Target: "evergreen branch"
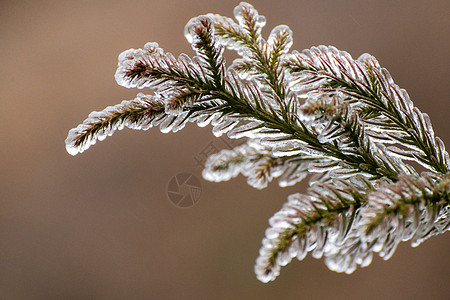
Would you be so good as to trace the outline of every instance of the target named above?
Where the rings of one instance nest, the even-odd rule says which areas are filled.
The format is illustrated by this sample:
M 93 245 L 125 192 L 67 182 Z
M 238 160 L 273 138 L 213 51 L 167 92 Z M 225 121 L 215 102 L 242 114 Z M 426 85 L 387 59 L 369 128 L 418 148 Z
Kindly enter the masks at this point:
M 243 56 L 242 62 L 236 61 L 237 65 L 233 64 L 241 73 L 244 79 L 249 75 L 264 82 L 273 92 L 278 101 L 280 102 L 286 98 L 287 93 L 285 85 L 283 72 L 279 65 L 281 56 L 288 51 L 292 44 L 292 32 L 287 26 L 283 25 L 278 26 L 273 29 L 266 44 L 261 37 L 261 29 L 265 22 L 265 18 L 259 15 L 257 11 L 249 4 L 242 4 L 236 8 L 235 15 L 239 22 L 239 26 L 228 18 L 212 15 L 215 21 L 215 25 L 216 33 L 226 46 L 232 49 L 237 49 L 239 54 Z M 242 48 L 246 49 L 244 52 Z
M 261 101 L 263 98 L 256 85 L 251 85 L 243 86 L 231 72 L 230 74 L 233 81 L 225 80 L 227 88 L 221 91 L 215 91 L 214 95 L 225 103 L 220 110 L 226 114 L 236 114 L 241 117 L 245 117 L 260 121 L 264 124 L 265 131 L 275 136 L 278 134 L 283 134 L 282 140 L 290 140 L 297 141 L 294 148 L 288 149 L 293 153 L 304 153 L 309 154 L 314 153 L 323 157 L 332 157 L 341 161 L 356 171 L 371 174 L 375 179 L 384 176 L 395 180 L 397 174 L 386 165 L 382 167 L 374 168 L 365 168 L 366 161 L 359 155 L 348 153 L 343 153 L 335 143 L 321 143 L 318 138 L 317 134 L 311 131 L 301 123 L 300 124 L 294 123 L 292 119 L 285 119 L 273 108 L 268 104 Z M 276 138 L 268 141 L 268 145 L 275 151 L 281 150 L 275 144 L 279 143 L 280 139 Z M 254 137 L 253 133 L 248 137 Z
M 241 27 L 234 22 L 231 18 L 224 17 L 219 15 L 209 14 L 208 15 L 214 22 L 215 34 L 220 44 L 227 46 L 227 48 L 238 51 L 241 56 L 245 56 L 247 54 L 245 51 L 249 42 L 248 38 L 242 31 Z
M 167 98 L 165 102 L 165 112 L 176 115 L 182 113 L 185 107 L 189 106 L 190 111 L 195 102 L 197 102 L 207 94 L 207 92 L 203 91 L 189 90 L 185 91 L 181 90 L 172 96 Z
M 225 149 L 216 154 L 209 156 L 202 174 L 205 179 L 214 182 L 226 181 L 241 174 L 247 177 L 247 181 L 249 185 L 259 189 L 265 188 L 273 179 L 278 178 L 280 186 L 292 185 L 304 179 L 307 175 L 308 168 L 309 164 L 317 159 L 303 155 L 299 155 L 291 157 L 275 157 L 271 154 L 271 150 L 263 148 L 255 141 L 250 140 L 243 145 L 237 147 L 231 150 Z
M 258 14 L 257 10 L 251 5 L 247 3 L 242 2 L 240 5 L 235 8 L 234 13 L 235 17 L 238 21 L 241 28 L 242 28 L 255 48 L 258 48 L 258 44 L 260 44 L 262 40 L 261 35 L 261 28 L 265 25 L 266 21 L 265 17 Z
M 416 161 L 439 172 L 444 173 L 448 172 L 449 161 L 448 154 L 445 149 L 437 145 L 439 139 L 435 137 L 428 116 L 421 113 L 418 109 L 414 108 L 406 92 L 394 84 L 387 71 L 379 66 L 375 59 L 366 54 L 362 56 L 355 62 L 348 53 L 340 51 L 333 47 L 320 46 L 319 48 L 314 47 L 301 53 L 294 53 L 285 60 L 284 64 L 292 75 L 291 79 L 297 82 L 301 93 L 315 90 L 321 93 L 336 93 L 340 92 L 350 97 L 352 105 L 356 101 L 358 109 L 362 109 L 364 117 L 363 121 L 370 125 L 369 130 L 389 134 L 389 141 L 395 140 L 405 146 L 419 151 Z M 371 120 L 372 116 L 377 116 L 382 113 L 383 118 L 378 117 L 375 121 Z M 383 140 L 382 134 L 373 134 Z M 370 107 L 371 114 L 367 114 L 367 107 Z M 372 114 L 377 110 L 378 114 Z
M 254 73 L 255 73 L 255 67 L 253 62 L 245 59 L 235 59 L 231 68 L 237 71 L 241 78 L 245 79 L 250 78 L 256 74 L 251 74 Z M 244 75 L 249 74 L 250 76 L 248 77 Z
M 280 268 L 288 263 L 295 257 L 300 260 L 304 259 L 308 252 L 312 251 L 315 258 L 319 258 L 333 249 L 333 245 L 341 243 L 345 239 L 352 226 L 357 211 L 365 199 L 364 195 L 353 186 L 341 181 L 340 186 L 323 184 L 316 184 L 309 189 L 307 195 L 296 194 L 289 196 L 288 201 L 269 221 L 271 227 L 266 230 L 266 236 L 263 240 L 263 245 L 259 252 L 259 256 L 256 262 L 255 271 L 259 280 L 266 282 L 273 280 L 279 275 Z M 372 187 L 368 182 L 370 188 Z
M 224 83 L 223 80 L 224 66 L 223 51 L 223 47 L 217 45 L 214 40 L 214 27 L 213 23 L 208 16 L 201 16 L 196 18 L 191 19 L 186 26 L 185 31 L 186 37 L 191 44 L 198 57 L 204 60 L 205 66 L 210 74 L 211 80 L 210 84 L 213 86 L 212 90 L 222 87 Z
M 386 259 L 390 258 L 396 247 L 401 241 L 412 240 L 412 244 L 416 246 L 429 237 L 450 230 L 450 220 L 449 216 L 450 204 L 450 174 L 440 176 L 423 174 L 422 177 L 401 175 L 398 182 L 391 184 L 383 184 L 375 191 L 369 194 L 368 203 L 361 210 L 361 227 L 360 234 L 364 240 L 379 240 L 381 250 L 380 255 Z
M 156 43 L 147 43 L 143 49 L 131 49 L 123 52 L 119 57 L 119 62 L 115 77 L 118 84 L 130 88 L 143 88 L 148 87 L 157 93 L 163 95 L 170 95 L 174 89 L 180 89 L 199 90 L 199 86 L 206 87 L 210 90 L 214 89 L 214 85 L 208 79 L 205 73 L 204 67 L 201 63 L 192 61 L 187 55 L 182 54 L 177 61 L 170 53 L 164 53 L 162 49 L 158 48 Z
M 234 10 L 237 23 L 228 18 L 210 14 L 191 19 L 185 29 L 185 35 L 197 55 L 192 59 L 183 54 L 176 58 L 162 50 L 156 43 L 147 43 L 143 49 L 130 49 L 120 54 L 116 77 L 117 83 L 125 87 L 150 88 L 155 96 L 138 94 L 137 98 L 90 114 L 84 122 L 70 131 L 66 141 L 67 152 L 74 155 L 123 128 L 142 129 L 159 126 L 162 132 L 179 131 L 189 122 L 196 122 L 200 126 L 212 125 L 214 135 L 219 136 L 225 133 L 231 138 L 248 138 L 247 143 L 232 150 L 224 150 L 209 158 L 203 176 L 210 181 L 224 181 L 243 173 L 249 185 L 261 189 L 277 177 L 281 186 L 292 185 L 304 179 L 308 173 L 313 173 L 307 194 L 291 195 L 284 207 L 271 218 L 255 268 L 258 279 L 267 282 L 279 275 L 280 268 L 296 257 L 301 261 L 310 251 L 315 258 L 325 257 L 325 262 L 332 271 L 351 273 L 359 266 L 368 266 L 375 251 L 388 260 L 401 240 L 412 240 L 413 247 L 433 235 L 444 233 L 450 229 L 450 158 L 443 142 L 435 135 L 428 116 L 415 108 L 406 91 L 397 86 L 388 73 L 372 56 L 365 54 L 355 61 L 348 53 L 332 47 L 321 46 L 288 55 L 292 42 L 292 31 L 285 25 L 274 27 L 266 43 L 260 34 L 266 20 L 250 4 L 242 3 Z M 240 57 L 226 70 L 223 55 L 225 46 L 237 51 Z M 403 161 L 416 161 L 434 172 L 419 175 L 413 167 Z
M 352 273 L 358 265 L 368 266 L 372 259 L 372 252 L 377 252 L 385 259 L 389 259 L 401 241 L 412 240 L 412 245 L 416 246 L 431 236 L 450 230 L 450 175 L 440 176 L 423 174 L 422 178 L 414 175 L 400 175 L 398 183 L 383 182 L 373 185 L 367 181 L 365 190 L 341 181 L 340 186 L 321 184 L 312 185 L 307 195 L 296 194 L 289 196 L 287 204 L 269 220 L 271 227 L 267 230 L 255 268 L 258 279 L 264 282 L 274 280 L 279 273 L 281 267 L 287 264 L 295 257 L 302 261 L 309 251 L 315 258 L 326 257 L 325 262 L 330 269 L 339 272 Z
M 269 51 L 271 54 L 269 66 L 274 69 L 281 60 L 282 55 L 288 52 L 293 43 L 292 32 L 288 26 L 284 25 L 277 25 L 272 31 L 268 38 L 267 45 L 270 49 Z
M 134 129 L 141 129 L 145 130 L 153 126 L 155 122 L 159 122 L 166 116 L 164 112 L 164 104 L 158 97 L 148 96 L 142 94 L 138 94 L 134 100 L 124 101 L 120 104 L 114 106 L 110 106 L 99 112 L 93 111 L 84 122 L 77 127 L 70 130 L 66 141 L 66 149 L 70 154 L 75 155 L 82 152 L 87 149 L 92 145 L 96 143 L 96 140 L 103 140 L 107 136 L 111 136 L 116 130 L 120 130 L 126 127 Z
M 311 124 L 313 130 L 317 132 L 318 139 L 321 143 L 332 142 L 339 148 L 342 153 L 350 154 L 360 158 L 365 162 L 359 166 L 362 169 L 370 170 L 370 174 L 380 173 L 389 178 L 394 179 L 398 173 L 405 172 L 409 173 L 413 170 L 404 165 L 401 161 L 393 161 L 389 157 L 384 155 L 378 145 L 369 139 L 365 133 L 365 129 L 362 125 L 357 114 L 349 109 L 349 105 L 336 95 L 332 97 L 321 96 L 317 99 L 311 98 L 300 108 L 303 115 Z
M 401 90 L 398 86 L 394 84 L 387 70 L 379 67 L 378 63 L 372 58 L 365 61 L 366 68 L 372 82 L 372 87 L 376 86 L 380 86 L 378 97 L 374 97 L 375 105 L 382 107 L 381 113 L 389 119 L 390 123 L 394 123 L 396 127 L 404 132 L 404 135 L 391 134 L 390 136 L 406 146 L 411 145 L 415 148 L 419 148 L 422 153 L 420 153 L 417 161 L 426 167 L 430 167 L 436 171 L 442 173 L 449 172 L 450 162 L 448 158 L 448 154 L 445 149 L 436 143 L 439 138 L 435 137 L 431 122 L 427 114 L 423 113 L 412 104 L 405 90 Z M 382 96 L 388 100 L 385 104 L 380 100 Z

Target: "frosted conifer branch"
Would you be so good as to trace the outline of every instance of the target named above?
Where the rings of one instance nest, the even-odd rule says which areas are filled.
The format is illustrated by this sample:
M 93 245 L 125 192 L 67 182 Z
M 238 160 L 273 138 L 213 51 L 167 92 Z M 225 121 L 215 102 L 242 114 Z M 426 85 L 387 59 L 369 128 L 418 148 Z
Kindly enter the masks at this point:
M 417 246 L 425 239 L 437 234 L 440 234 L 450 229 L 450 220 L 449 216 L 450 204 L 450 174 L 440 176 L 423 174 L 421 177 L 404 175 L 402 174 L 397 182 L 393 184 L 383 184 L 375 191 L 369 194 L 367 205 L 362 207 L 360 225 L 362 238 L 365 240 L 372 240 L 376 239 L 384 242 L 384 245 L 391 243 L 392 253 L 389 251 L 384 251 L 382 255 L 387 259 L 389 258 L 400 241 L 404 241 L 411 240 L 413 246 Z
M 216 15 L 211 15 L 215 22 L 216 33 L 220 42 L 229 48 L 237 51 L 242 57 L 242 59 L 236 59 L 231 68 L 237 70 L 242 79 L 257 79 L 269 87 L 271 92 L 275 93 L 279 100 L 285 99 L 287 95 L 285 78 L 284 77 L 284 70 L 279 66 L 282 55 L 288 52 L 293 43 L 292 32 L 286 25 L 280 25 L 274 28 L 266 42 L 261 35 L 261 30 L 266 21 L 265 17 L 258 14 L 257 10 L 249 4 L 245 3 L 241 3 L 234 11 L 235 17 L 238 21 L 238 25 L 231 19 Z
M 269 219 L 270 226 L 266 231 L 266 236 L 263 241 L 255 267 L 255 271 L 258 279 L 264 282 L 274 280 L 279 274 L 281 267 L 287 265 L 294 257 L 302 261 L 310 251 L 315 258 L 319 258 L 333 250 L 336 245 L 343 243 L 352 227 L 357 211 L 364 200 L 364 195 L 355 187 L 340 180 L 339 186 L 327 184 L 317 184 L 311 187 L 306 195 L 296 194 L 289 196 L 288 201 L 281 210 Z M 372 188 L 371 184 L 367 182 L 367 187 Z
M 441 140 L 435 136 L 428 115 L 415 108 L 406 91 L 398 87 L 394 82 L 386 69 L 381 67 L 376 59 L 368 54 L 363 54 L 358 60 L 354 60 L 347 52 L 340 51 L 334 47 L 318 46 L 299 53 L 295 51 L 290 55 L 285 56 L 284 61 L 285 66 L 291 74 L 292 88 L 300 94 L 315 92 L 323 94 L 343 94 L 347 96 L 347 101 L 353 104 L 354 109 L 358 111 L 371 136 L 384 143 L 399 143 L 410 151 L 400 151 L 395 147 L 388 148 L 390 154 L 403 159 L 414 160 L 426 167 L 444 173 L 449 171 L 450 159 Z
M 177 61 L 171 54 L 167 54 L 154 43 L 149 43 L 142 49 L 124 51 L 119 57 L 119 65 L 115 76 L 119 84 L 129 87 L 149 87 L 164 100 L 167 114 L 177 115 L 183 112 L 188 115 L 182 120 L 204 122 L 205 113 L 207 120 L 213 120 L 214 134 L 220 135 L 230 130 L 243 120 L 252 120 L 261 122 L 259 127 L 248 134 L 241 130 L 242 135 L 251 138 L 262 138 L 272 143 L 282 140 L 289 141 L 295 145 L 290 154 L 297 153 L 314 154 L 326 160 L 330 157 L 340 161 L 355 172 L 362 172 L 374 177 L 387 176 L 395 179 L 396 173 L 386 169 L 386 165 L 379 168 L 365 168 L 363 159 L 358 154 L 342 152 L 337 144 L 328 142 L 322 143 L 315 132 L 302 123 L 297 114 L 298 100 L 292 92 L 284 92 L 284 71 L 280 73 L 270 71 L 282 66 L 277 62 L 276 66 L 270 66 L 271 59 L 259 54 L 261 49 L 257 47 L 253 49 L 257 55 L 255 59 L 264 71 L 268 81 L 242 81 L 231 68 L 225 73 L 221 46 L 216 44 L 211 19 L 206 15 L 191 20 L 186 27 L 185 33 L 198 55 L 192 61 L 184 54 Z M 254 43 L 267 48 L 260 36 L 260 31 L 264 18 L 260 16 L 245 3 L 235 10 L 241 30 Z M 287 30 L 276 30 L 271 40 L 280 39 L 279 45 L 286 44 L 286 47 L 274 46 L 280 54 L 287 51 L 288 45 L 282 40 L 289 40 Z M 175 131 L 183 127 L 186 122 L 182 122 L 168 128 Z M 268 93 L 263 84 L 265 82 L 273 89 L 273 93 Z M 278 149 L 273 149 L 279 155 L 289 155 Z
M 331 184 L 317 184 L 312 186 L 306 195 L 296 194 L 289 196 L 287 204 L 269 220 L 270 227 L 266 231 L 266 236 L 263 240 L 255 268 L 258 279 L 265 282 L 273 280 L 278 276 L 281 267 L 287 264 L 294 258 L 303 260 L 310 251 L 315 259 L 325 256 L 325 262 L 332 271 L 352 273 L 359 264 L 363 267 L 370 265 L 374 251 L 386 260 L 390 258 L 401 241 L 412 240 L 412 245 L 416 246 L 429 237 L 450 230 L 450 176 L 430 176 L 424 173 L 422 177 L 414 175 L 401 175 L 396 183 L 382 181 L 374 184 L 366 181 L 366 189 L 341 181 Z
M 278 178 L 280 186 L 288 186 L 299 182 L 307 176 L 308 168 L 312 162 L 318 161 L 315 158 L 304 155 L 299 155 L 291 157 L 274 157 L 269 149 L 262 147 L 257 141 L 249 140 L 248 142 L 231 150 L 225 149 L 216 154 L 210 156 L 207 161 L 203 173 L 203 177 L 207 180 L 217 182 L 226 181 L 241 174 L 247 177 L 247 181 L 249 185 L 259 189 L 265 188 L 273 179 Z
M 134 129 L 141 129 L 145 130 L 161 122 L 167 116 L 164 112 L 164 105 L 162 101 L 156 97 L 152 96 L 147 96 L 139 93 L 136 99 L 129 101 L 124 101 L 120 104 L 114 106 L 110 106 L 99 112 L 93 111 L 84 122 L 77 127 L 71 130 L 66 140 L 66 149 L 70 154 L 75 155 L 82 152 L 87 149 L 98 140 L 102 140 L 111 135 L 117 130 L 120 130 L 126 127 Z
M 312 173 L 307 193 L 291 195 L 284 207 L 271 218 L 255 268 L 257 278 L 264 282 L 274 280 L 282 267 L 295 258 L 301 260 L 310 252 L 314 258 L 324 257 L 326 265 L 333 271 L 351 273 L 359 266 L 368 266 L 375 252 L 387 260 L 401 241 L 411 240 L 414 247 L 431 236 L 447 232 L 450 227 L 450 159 L 443 142 L 434 133 L 429 117 L 414 106 L 406 91 L 396 85 L 385 68 L 381 67 L 373 56 L 364 53 L 357 59 L 331 46 L 318 46 L 298 52 L 289 52 L 292 45 L 292 33 L 288 26 L 279 25 L 272 30 L 267 40 L 262 37 L 261 30 L 266 22 L 253 6 L 243 2 L 234 9 L 235 20 L 211 13 L 191 19 L 185 27 L 185 35 L 195 53 L 192 59 L 183 53 L 177 58 L 161 49 L 156 43 L 147 43 L 143 49 L 131 49 L 120 54 L 116 76 L 117 84 L 130 88 L 149 88 L 155 95 L 138 94 L 137 98 L 90 114 L 84 122 L 70 131 L 66 141 L 67 151 L 73 156 L 124 127 L 144 130 L 158 125 L 163 132 L 180 130 L 190 121 L 202 127 L 211 124 L 215 136 L 226 134 L 231 138 L 247 138 L 246 143 L 231 150 L 223 150 L 208 159 L 203 175 L 209 181 L 225 181 L 242 174 L 252 187 L 263 188 L 276 178 L 282 186 L 294 185 Z M 240 56 L 227 69 L 223 55 L 225 48 L 235 50 Z M 429 173 L 418 174 L 409 161 L 416 162 L 429 169 Z

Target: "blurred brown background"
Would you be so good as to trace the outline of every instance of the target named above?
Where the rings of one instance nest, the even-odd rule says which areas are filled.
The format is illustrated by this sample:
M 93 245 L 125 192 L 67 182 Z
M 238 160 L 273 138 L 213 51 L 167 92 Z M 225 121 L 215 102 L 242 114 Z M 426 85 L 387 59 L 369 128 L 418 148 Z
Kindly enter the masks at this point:
M 330 272 L 321 260 L 309 258 L 302 262 L 295 261 L 283 269 L 280 278 L 269 284 L 262 284 L 254 278 L 253 267 L 269 217 L 277 211 L 290 193 L 305 190 L 305 184 L 283 190 L 274 184 L 261 192 L 248 186 L 243 178 L 216 184 L 203 181 L 203 192 L 197 205 L 188 209 L 175 208 L 166 198 L 166 184 L 178 172 L 189 172 L 201 179 L 201 170 L 192 159 L 214 139 L 210 129 L 192 125 L 177 134 L 162 134 L 156 129 L 145 132 L 124 130 L 75 158 L 66 153 L 64 143 L 68 130 L 83 121 L 89 112 L 133 98 L 138 91 L 119 87 L 113 78 L 119 53 L 129 48 L 140 48 L 148 41 L 155 41 L 175 55 L 192 52 L 183 35 L 183 28 L 191 17 L 210 12 L 231 16 L 237 1 L 210 0 L 176 1 L 4 1 L 0 1 L 0 97 L 1 101 L 0 140 L 0 299 L 448 299 L 450 292 L 450 234 L 435 237 L 415 249 L 404 243 L 387 263 L 376 257 L 370 267 L 358 270 L 351 276 Z M 275 25 L 287 23 L 294 31 L 294 50 L 320 44 L 333 45 L 357 57 L 365 51 L 375 55 L 400 86 L 406 88 L 418 107 L 430 115 L 438 135 L 450 146 L 449 117 L 449 25 L 450 3 L 446 1 L 333 1 L 252 1 L 252 3 L 268 20 L 264 35 Z

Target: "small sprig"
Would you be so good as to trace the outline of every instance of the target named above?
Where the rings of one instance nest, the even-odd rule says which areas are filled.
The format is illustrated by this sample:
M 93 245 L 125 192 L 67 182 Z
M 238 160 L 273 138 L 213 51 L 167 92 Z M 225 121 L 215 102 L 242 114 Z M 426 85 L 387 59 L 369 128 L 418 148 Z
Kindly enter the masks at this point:
M 102 140 L 111 135 L 117 130 L 121 130 L 125 127 L 145 130 L 153 126 L 160 124 L 165 119 L 174 121 L 175 117 L 167 116 L 164 111 L 164 103 L 158 97 L 145 95 L 140 93 L 134 100 L 128 101 L 124 101 L 120 104 L 114 106 L 110 106 L 99 112 L 93 111 L 84 122 L 77 127 L 71 130 L 66 140 L 66 148 L 69 153 L 73 155 L 80 153 L 87 149 L 92 145 L 96 143 L 96 140 Z
M 367 205 L 361 209 L 361 217 L 360 224 L 362 229 L 360 233 L 363 239 L 368 240 L 376 239 L 380 241 L 384 241 L 384 245 L 391 244 L 392 250 L 383 252 L 383 256 L 387 259 L 392 255 L 395 248 L 400 241 L 411 240 L 413 245 L 417 246 L 424 240 L 434 235 L 442 233 L 450 229 L 449 208 L 450 210 L 450 175 L 423 174 L 421 177 L 404 175 L 402 174 L 399 181 L 391 185 L 382 184 L 377 190 L 369 194 Z
M 273 179 L 278 178 L 279 185 L 284 187 L 293 185 L 306 177 L 308 168 L 312 162 L 316 162 L 316 159 L 305 155 L 299 155 L 291 157 L 275 157 L 270 150 L 263 147 L 255 140 L 248 140 L 248 142 L 231 150 L 225 149 L 216 154 L 209 156 L 203 172 L 203 177 L 207 180 L 215 182 L 226 181 L 241 174 L 248 178 L 247 181 L 250 186 L 260 189 L 267 187 Z
M 265 17 L 258 14 L 257 10 L 248 3 L 242 3 L 234 9 L 234 16 L 238 21 L 237 25 L 232 19 L 216 15 L 210 15 L 215 22 L 215 28 L 219 43 L 237 51 L 243 57 L 234 61 L 232 68 L 236 70 L 242 79 L 256 79 L 262 82 L 266 86 L 271 88 L 266 91 L 273 93 L 277 96 L 277 100 L 281 100 L 287 98 L 286 83 L 284 73 L 284 69 L 280 68 L 280 64 L 282 55 L 288 52 L 293 43 L 292 32 L 286 25 L 280 25 L 274 28 L 266 42 L 261 35 L 261 30 L 266 22 Z
M 316 184 L 311 187 L 306 195 L 296 194 L 289 196 L 288 201 L 281 210 L 269 219 L 270 226 L 266 231 L 266 236 L 263 241 L 255 267 L 255 271 L 259 280 L 266 282 L 273 280 L 279 275 L 280 267 L 287 265 L 294 257 L 302 261 L 308 252 L 312 252 L 313 257 L 319 258 L 336 252 L 335 248 L 339 248 L 345 241 L 352 227 L 357 211 L 365 199 L 365 195 L 352 185 L 340 181 L 338 186 L 327 184 Z M 371 189 L 372 185 L 366 181 L 367 186 Z

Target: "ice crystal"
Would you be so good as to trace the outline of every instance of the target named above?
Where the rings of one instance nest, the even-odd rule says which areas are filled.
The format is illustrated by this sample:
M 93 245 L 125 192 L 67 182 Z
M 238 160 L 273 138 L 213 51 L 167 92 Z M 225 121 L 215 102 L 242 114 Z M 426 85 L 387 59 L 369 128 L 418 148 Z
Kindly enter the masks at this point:
M 216 182 L 228 180 L 242 174 L 250 185 L 260 190 L 276 179 L 282 187 L 296 184 L 311 174 L 308 191 L 291 195 L 281 209 L 271 217 L 256 261 L 255 272 L 258 279 L 265 282 L 276 279 L 282 268 L 295 258 L 302 260 L 309 254 L 315 258 L 323 258 L 330 270 L 351 273 L 370 264 L 375 253 L 386 259 L 390 258 L 401 241 L 410 241 L 414 247 L 434 235 L 450 230 L 450 158 L 442 140 L 435 135 L 429 116 L 415 107 L 407 92 L 396 84 L 387 70 L 370 54 L 363 54 L 356 60 L 348 53 L 331 46 L 318 46 L 298 52 L 289 50 L 293 43 L 292 32 L 287 25 L 273 27 L 266 41 L 261 34 L 267 20 L 251 5 L 243 2 L 234 9 L 235 19 L 213 14 L 204 15 L 191 19 L 185 27 L 185 35 L 195 53 L 193 58 L 183 54 L 177 58 L 161 49 L 157 43 L 148 43 L 141 49 L 130 49 L 120 54 L 115 78 L 118 84 L 127 88 L 150 89 L 153 95 L 138 94 L 136 98 L 90 114 L 84 122 L 70 131 L 66 141 L 67 151 L 73 156 L 124 127 L 143 130 L 158 126 L 162 132 L 181 130 L 190 121 L 201 127 L 211 125 L 214 136 L 226 135 L 233 139 L 245 138 L 247 142 L 235 148 L 223 150 L 210 156 L 203 172 L 204 179 Z M 223 55 L 225 48 L 236 51 L 239 56 L 227 68 Z M 420 175 L 411 162 L 422 165 L 429 171 Z

